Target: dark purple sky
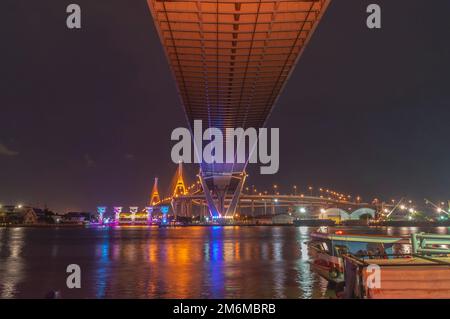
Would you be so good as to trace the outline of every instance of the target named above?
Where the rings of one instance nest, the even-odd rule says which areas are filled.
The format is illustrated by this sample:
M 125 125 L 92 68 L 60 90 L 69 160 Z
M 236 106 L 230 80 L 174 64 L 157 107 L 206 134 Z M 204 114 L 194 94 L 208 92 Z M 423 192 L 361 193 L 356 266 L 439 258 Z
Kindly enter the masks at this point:
M 21 203 L 41 206 L 45 204 L 57 210 L 94 210 L 97 205 L 145 205 L 155 174 L 161 178 L 161 191 L 166 191 L 175 168 L 170 159 L 170 133 L 174 128 L 187 125 L 167 63 L 145 0 L 5 0 L 1 2 L 0 99 L 0 204 Z M 281 135 L 280 172 L 273 176 L 259 176 L 259 167 L 250 167 L 248 185 L 255 184 L 262 189 L 276 183 L 288 190 L 293 183 L 304 189 L 309 184 L 332 188 L 369 199 L 375 196 L 387 199 L 405 195 L 415 198 L 450 199 L 450 136 L 448 125 L 450 118 L 450 2 L 446 0 L 421 1 L 397 0 L 334 0 L 285 89 L 268 123 L 269 127 L 279 127 Z M 383 10 L 383 28 L 377 31 L 367 30 L 365 8 L 370 3 L 379 3 Z M 75 2 L 82 6 L 82 30 L 68 30 L 65 25 L 67 4 Z M 192 181 L 196 167 L 186 167 Z

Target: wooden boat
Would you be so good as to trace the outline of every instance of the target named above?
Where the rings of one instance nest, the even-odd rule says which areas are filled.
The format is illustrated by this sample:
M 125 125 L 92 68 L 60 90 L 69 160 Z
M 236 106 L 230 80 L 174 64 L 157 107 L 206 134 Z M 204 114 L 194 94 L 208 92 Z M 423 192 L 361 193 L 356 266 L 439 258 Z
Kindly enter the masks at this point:
M 450 257 L 428 258 L 421 256 L 415 256 L 390 259 L 372 259 L 368 260 L 349 255 L 344 257 L 345 263 L 345 288 L 343 298 L 350 298 L 373 299 L 423 299 L 450 298 Z M 378 266 L 380 286 L 373 285 L 374 282 L 372 277 L 375 275 L 373 265 Z
M 367 235 L 345 234 L 340 230 L 335 233 L 330 233 L 316 232 L 311 234 L 312 239 L 308 244 L 313 259 L 312 263 L 312 269 L 321 276 L 331 282 L 337 284 L 344 282 L 344 263 L 343 256 L 348 254 L 378 256 L 381 258 L 387 258 L 394 253 L 394 245 L 409 244 L 410 242 L 408 238 L 396 237 L 380 235 Z

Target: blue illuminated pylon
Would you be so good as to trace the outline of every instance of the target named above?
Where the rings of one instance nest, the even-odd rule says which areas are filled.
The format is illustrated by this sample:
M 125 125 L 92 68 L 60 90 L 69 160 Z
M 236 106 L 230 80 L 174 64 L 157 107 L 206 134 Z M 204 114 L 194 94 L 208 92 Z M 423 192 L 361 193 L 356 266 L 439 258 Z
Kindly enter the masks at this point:
M 106 212 L 107 207 L 103 206 L 99 206 L 98 208 L 97 206 L 98 220 L 100 224 L 103 224 L 103 219 L 104 215 Z
M 161 210 L 162 216 L 161 224 L 165 225 L 166 224 L 168 223 L 167 215 L 169 211 L 169 206 L 161 206 Z

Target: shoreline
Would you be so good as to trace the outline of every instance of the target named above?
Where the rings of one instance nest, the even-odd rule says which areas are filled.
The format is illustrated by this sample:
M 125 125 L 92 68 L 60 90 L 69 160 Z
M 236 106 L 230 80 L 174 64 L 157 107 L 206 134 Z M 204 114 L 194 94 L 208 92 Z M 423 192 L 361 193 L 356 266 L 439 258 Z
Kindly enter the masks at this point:
M 273 227 L 321 227 L 321 225 L 306 225 L 284 224 L 267 224 L 245 223 L 237 223 L 235 224 L 189 224 L 169 225 L 159 226 L 161 225 L 133 224 L 109 225 L 107 224 L 103 225 L 93 224 L 18 224 L 0 225 L 0 228 L 76 228 L 117 227 L 152 227 L 165 228 L 188 227 L 255 227 L 259 226 L 268 227 L 272 226 Z M 420 222 L 398 221 L 388 222 L 373 223 L 366 225 L 359 224 L 347 225 L 343 224 L 329 225 L 322 225 L 329 227 L 407 227 L 450 227 L 450 222 L 443 223 L 435 222 L 430 222 L 426 223 Z

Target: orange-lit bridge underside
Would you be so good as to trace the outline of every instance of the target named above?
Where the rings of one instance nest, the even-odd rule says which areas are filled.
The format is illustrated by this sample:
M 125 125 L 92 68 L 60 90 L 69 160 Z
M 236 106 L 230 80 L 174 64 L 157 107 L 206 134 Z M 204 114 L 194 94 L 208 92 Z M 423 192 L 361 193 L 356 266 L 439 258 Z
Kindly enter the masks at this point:
M 204 126 L 221 128 L 224 132 L 225 128 L 250 127 L 259 128 L 263 126 L 292 70 L 331 0 L 200 0 L 196 1 L 174 0 L 147 0 L 173 73 L 177 81 L 177 87 L 191 128 L 194 120 L 202 120 Z M 237 174 L 242 173 L 246 165 L 234 163 L 232 165 L 202 164 L 205 187 L 215 191 L 223 192 L 232 191 L 238 194 L 243 182 Z M 213 215 L 217 213 L 212 207 Z

